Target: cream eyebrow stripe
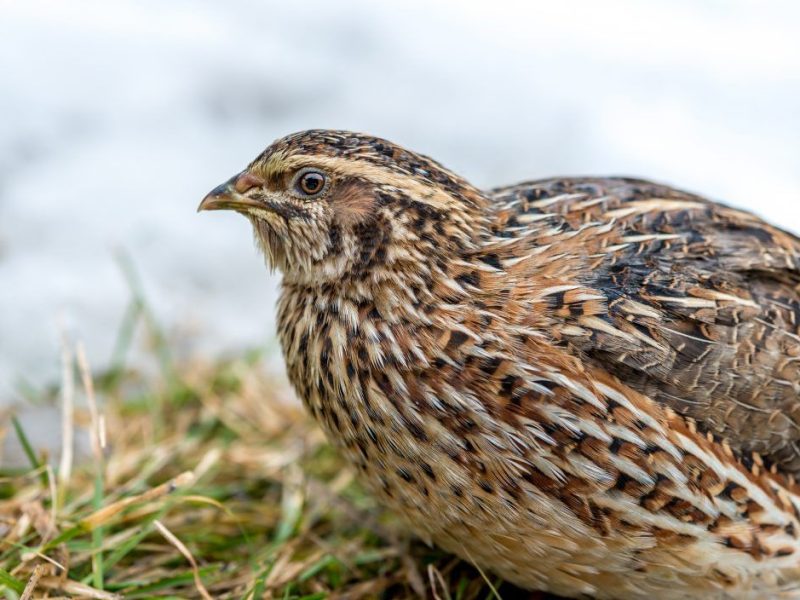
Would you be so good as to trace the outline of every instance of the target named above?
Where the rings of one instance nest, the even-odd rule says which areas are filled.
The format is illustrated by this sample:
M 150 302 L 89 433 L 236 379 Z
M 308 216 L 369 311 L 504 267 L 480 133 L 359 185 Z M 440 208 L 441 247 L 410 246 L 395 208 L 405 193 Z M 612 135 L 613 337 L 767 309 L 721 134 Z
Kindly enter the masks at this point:
M 318 167 L 340 175 L 361 177 L 379 185 L 384 185 L 404 190 L 416 200 L 443 207 L 455 206 L 458 201 L 436 186 L 427 185 L 411 177 L 394 173 L 364 160 L 349 158 L 294 154 L 288 157 L 280 153 L 270 156 L 264 167 L 268 178 L 274 170 L 290 170 L 305 167 Z

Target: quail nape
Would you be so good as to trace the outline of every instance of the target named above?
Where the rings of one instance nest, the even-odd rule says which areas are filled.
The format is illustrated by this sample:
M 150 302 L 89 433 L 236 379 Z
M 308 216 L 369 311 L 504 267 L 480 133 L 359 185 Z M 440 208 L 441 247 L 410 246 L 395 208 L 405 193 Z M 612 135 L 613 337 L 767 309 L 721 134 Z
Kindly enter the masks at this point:
M 429 158 L 379 138 L 345 131 L 309 130 L 275 141 L 243 171 L 209 193 L 198 210 L 234 209 L 249 218 L 269 267 L 283 272 L 277 326 L 290 381 L 309 410 L 380 501 L 404 518 L 417 535 L 521 587 L 573 597 L 620 598 L 800 597 L 800 249 L 800 239 L 750 214 L 659 184 L 628 178 L 560 178 L 482 191 Z

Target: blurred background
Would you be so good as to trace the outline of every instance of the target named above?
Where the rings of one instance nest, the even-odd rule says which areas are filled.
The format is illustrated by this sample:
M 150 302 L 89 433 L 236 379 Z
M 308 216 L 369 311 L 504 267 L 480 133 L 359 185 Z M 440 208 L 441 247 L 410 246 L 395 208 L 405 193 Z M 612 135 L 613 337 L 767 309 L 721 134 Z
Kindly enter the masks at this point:
M 653 178 L 751 210 L 798 233 L 800 224 L 800 2 L 698 0 L 525 2 L 405 1 L 401 3 L 357 1 L 274 2 L 21 0 L 0 5 L 0 406 L 22 400 L 27 391 L 57 380 L 60 328 L 85 342 L 90 361 L 97 371 L 107 366 L 132 295 L 117 256 L 129 256 L 151 309 L 178 353 L 216 356 L 255 347 L 270 348 L 279 370 L 273 316 L 277 285 L 253 247 L 249 224 L 236 214 L 195 214 L 204 193 L 236 172 L 275 138 L 306 127 L 344 128 L 374 133 L 433 156 L 482 187 L 566 174 L 625 174 Z M 149 361 L 140 338 L 130 361 Z

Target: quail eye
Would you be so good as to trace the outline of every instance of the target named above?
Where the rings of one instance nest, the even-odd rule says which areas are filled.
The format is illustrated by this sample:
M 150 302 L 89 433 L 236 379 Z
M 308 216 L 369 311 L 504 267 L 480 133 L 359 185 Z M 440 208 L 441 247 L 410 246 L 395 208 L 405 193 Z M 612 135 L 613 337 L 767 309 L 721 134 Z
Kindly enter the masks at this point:
M 326 182 L 326 176 L 318 171 L 310 170 L 300 173 L 296 181 L 296 188 L 302 195 L 309 196 L 314 196 L 319 194 L 324 189 Z

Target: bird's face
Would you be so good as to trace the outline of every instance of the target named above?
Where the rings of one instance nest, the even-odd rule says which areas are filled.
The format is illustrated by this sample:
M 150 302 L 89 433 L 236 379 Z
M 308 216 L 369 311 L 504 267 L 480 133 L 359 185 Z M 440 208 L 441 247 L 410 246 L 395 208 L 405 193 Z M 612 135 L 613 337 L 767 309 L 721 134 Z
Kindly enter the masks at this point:
M 234 210 L 246 216 L 253 225 L 258 245 L 263 251 L 271 268 L 278 268 L 286 274 L 310 272 L 329 254 L 333 246 L 331 237 L 336 228 L 336 209 L 332 203 L 343 196 L 342 179 L 309 157 L 302 161 L 288 160 L 286 156 L 273 155 L 268 158 L 256 160 L 244 170 L 210 192 L 200 205 L 199 210 Z
M 404 150 L 384 140 L 350 132 L 315 130 L 292 135 L 275 142 L 241 172 L 209 193 L 200 205 L 199 210 L 234 210 L 248 217 L 254 227 L 257 242 L 263 251 L 270 267 L 281 270 L 286 280 L 309 284 L 325 284 L 345 278 L 376 279 L 388 270 L 403 263 L 429 260 L 448 250 L 468 243 L 474 234 L 472 212 L 477 212 L 483 199 L 477 190 L 430 159 Z

